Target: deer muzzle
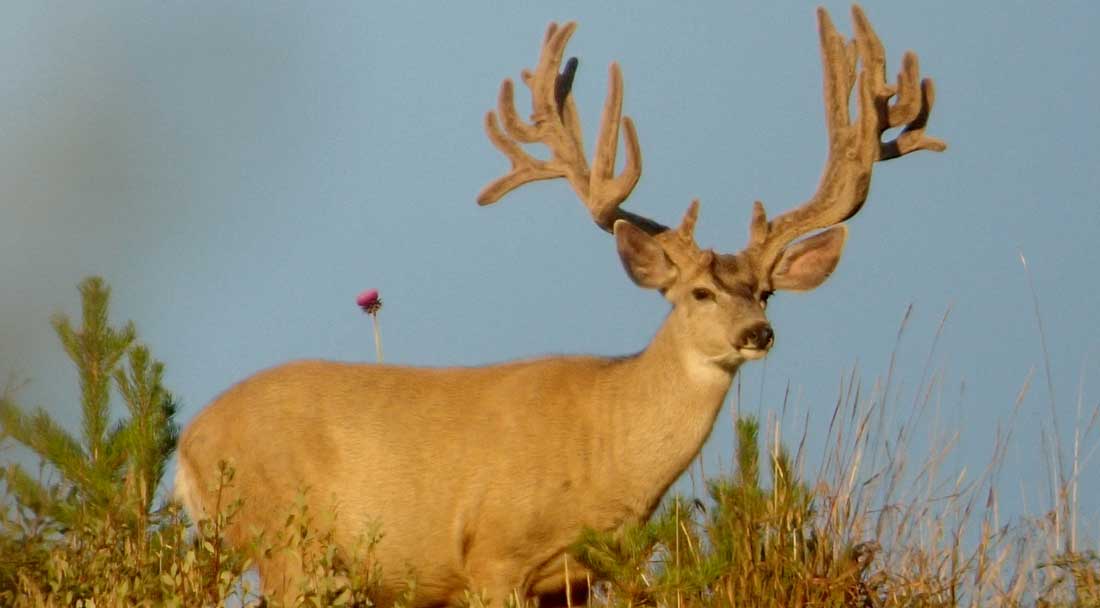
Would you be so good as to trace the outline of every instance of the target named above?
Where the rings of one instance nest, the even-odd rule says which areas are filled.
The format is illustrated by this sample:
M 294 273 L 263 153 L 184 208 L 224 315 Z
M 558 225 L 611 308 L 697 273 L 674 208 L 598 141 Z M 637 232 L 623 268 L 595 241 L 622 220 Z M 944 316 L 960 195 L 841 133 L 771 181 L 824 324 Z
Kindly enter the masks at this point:
M 747 359 L 758 359 L 764 357 L 774 343 L 774 333 L 769 323 L 765 322 L 758 322 L 743 330 L 736 341 L 735 346 L 740 354 Z

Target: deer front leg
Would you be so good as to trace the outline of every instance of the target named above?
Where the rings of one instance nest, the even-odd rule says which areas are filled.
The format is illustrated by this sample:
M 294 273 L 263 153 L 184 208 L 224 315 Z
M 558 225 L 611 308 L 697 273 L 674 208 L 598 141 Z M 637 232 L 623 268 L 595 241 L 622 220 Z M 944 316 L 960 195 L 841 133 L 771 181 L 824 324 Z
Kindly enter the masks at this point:
M 299 598 L 299 584 L 303 577 L 303 573 L 300 563 L 285 553 L 278 553 L 258 561 L 258 571 L 262 590 L 265 596 L 288 606 L 296 605 Z

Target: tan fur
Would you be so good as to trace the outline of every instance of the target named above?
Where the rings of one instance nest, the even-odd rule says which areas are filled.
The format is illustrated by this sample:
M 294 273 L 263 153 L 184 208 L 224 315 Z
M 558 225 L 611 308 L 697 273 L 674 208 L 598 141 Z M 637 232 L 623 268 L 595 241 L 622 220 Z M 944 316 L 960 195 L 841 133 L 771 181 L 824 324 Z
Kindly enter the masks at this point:
M 648 518 L 669 486 L 688 466 L 711 431 L 734 374 L 745 360 L 763 357 L 772 345 L 773 333 L 762 312 L 772 290 L 810 290 L 821 284 L 837 265 L 847 233 L 840 223 L 859 211 L 867 195 L 873 163 L 921 149 L 942 150 L 944 143 L 923 134 L 935 93 L 930 80 L 918 81 L 915 55 L 907 55 L 896 88 L 884 84 L 884 51 L 861 10 L 853 8 L 856 42 L 849 47 L 819 9 L 830 154 L 818 192 L 804 204 L 769 221 L 760 202 L 753 209 L 748 247 L 734 255 L 699 249 L 692 236 L 700 206 L 694 202 L 676 230 L 620 208 L 642 171 L 636 131 L 621 113 L 623 76 L 615 64 L 592 167 L 585 162 L 578 115 L 570 90 L 575 63 L 559 76 L 564 48 L 576 24 L 550 25 L 537 69 L 524 76 L 532 91 L 533 121 L 525 124 L 515 110 L 511 81 L 502 86 L 498 111 L 485 117 L 489 138 L 513 163 L 509 173 L 487 186 L 477 200 L 489 205 L 525 182 L 561 177 L 569 181 L 599 227 L 613 233 L 626 273 L 640 286 L 661 291 L 673 309 L 645 351 L 625 358 L 555 357 L 476 368 L 438 369 L 315 361 L 293 362 L 255 374 L 221 395 L 194 420 L 181 437 L 176 494 L 195 519 L 213 514 L 218 463 L 225 460 L 236 469 L 235 487 L 222 500 L 245 499 L 227 538 L 245 547 L 255 531 L 280 531 L 293 500 L 304 488 L 311 513 L 337 512 L 334 537 L 345 548 L 378 523 L 385 535 L 375 551 L 386 578 L 380 603 L 390 603 L 410 571 L 417 577 L 417 605 L 455 604 L 469 588 L 500 604 L 514 590 L 522 597 L 562 593 L 564 552 L 585 526 L 605 530 Z M 265 591 L 293 600 L 296 565 L 279 554 L 256 555 Z M 624 170 L 613 175 L 620 125 L 628 148 Z M 551 149 L 550 160 L 532 158 L 520 144 L 538 141 Z M 898 125 L 906 128 L 895 141 L 881 143 L 882 133 Z M 859 103 L 858 117 L 851 119 L 847 101 L 853 88 Z M 579 582 L 585 575 L 574 563 L 569 568 Z M 827 231 L 798 242 L 798 238 L 823 228 Z
M 237 469 L 234 495 L 246 499 L 229 538 L 246 544 L 250 527 L 277 531 L 299 488 L 308 484 L 311 507 L 338 510 L 338 539 L 349 544 L 372 523 L 380 522 L 384 535 L 377 552 L 390 585 L 397 588 L 411 567 L 418 577 L 418 601 L 427 604 L 455 602 L 468 586 L 497 598 L 510 591 L 559 586 L 561 554 L 585 526 L 606 529 L 648 517 L 668 487 L 688 465 L 711 430 L 739 359 L 721 366 L 704 360 L 682 344 L 674 326 L 687 321 L 674 312 L 651 346 L 637 356 L 620 359 L 577 357 L 541 359 L 481 368 L 434 369 L 311 361 L 294 362 L 262 372 L 228 390 L 194 419 L 181 438 L 177 490 L 191 513 L 202 514 L 210 508 L 218 461 L 225 459 Z M 265 578 L 283 578 L 282 565 L 260 562 L 265 588 L 277 594 L 287 591 Z

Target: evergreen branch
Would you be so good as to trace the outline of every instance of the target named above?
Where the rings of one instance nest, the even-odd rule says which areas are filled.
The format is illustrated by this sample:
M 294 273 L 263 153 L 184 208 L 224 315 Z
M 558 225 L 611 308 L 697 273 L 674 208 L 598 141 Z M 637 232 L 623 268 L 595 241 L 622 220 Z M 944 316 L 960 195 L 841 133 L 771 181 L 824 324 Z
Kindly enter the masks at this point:
M 132 419 L 118 421 L 105 435 L 104 442 L 104 455 L 101 460 L 103 468 L 118 472 L 124 468 L 132 443 L 129 437 L 131 431 Z M 122 477 L 119 472 L 115 478 Z
M 163 473 L 165 464 L 175 446 L 177 431 L 171 420 L 175 412 L 175 405 L 161 383 L 163 375 L 163 364 L 151 357 L 148 348 L 140 344 L 129 351 L 129 369 L 115 369 L 114 378 L 119 391 L 130 413 L 130 424 L 119 440 L 126 442 L 130 461 L 127 484 L 146 506 L 151 500 L 151 489 L 157 486 Z
M 91 277 L 82 282 L 79 287 L 82 299 L 82 319 L 83 327 L 79 330 L 74 329 L 69 318 L 61 313 L 52 319 L 53 326 L 67 353 L 77 367 L 80 378 L 84 438 L 90 461 L 97 462 L 103 453 L 103 436 L 107 428 L 109 412 L 109 383 L 111 374 L 136 337 L 136 328 L 129 322 L 118 331 L 108 325 L 108 310 L 110 291 L 99 277 Z
M 117 492 L 117 467 L 113 470 L 98 465 L 90 460 L 75 438 L 57 424 L 46 411 L 40 408 L 32 415 L 25 413 L 16 405 L 8 401 L 0 401 L 0 424 L 11 437 L 34 452 L 56 471 L 65 482 L 73 488 L 82 503 L 97 508 L 105 506 Z M 72 521 L 61 519 L 68 525 Z
M 59 471 L 65 478 L 78 482 L 88 477 L 84 465 L 86 456 L 75 438 L 55 423 L 45 411 L 39 408 L 33 416 L 28 415 L 17 405 L 7 400 L 0 400 L 0 426 L 8 436 L 30 449 Z
M 754 417 L 743 417 L 736 420 L 738 479 L 741 484 L 747 487 L 755 488 L 759 486 L 759 453 L 758 438 L 759 424 Z
M 163 391 L 161 384 L 163 372 L 163 364 L 151 359 L 148 348 L 143 345 L 135 345 L 129 352 L 129 370 L 122 368 L 114 370 L 114 377 L 117 386 L 132 417 L 136 420 L 158 413 L 155 406 Z
M 157 428 L 156 440 L 153 446 L 154 450 L 153 467 L 151 471 L 151 481 L 154 487 L 160 484 L 163 478 L 168 461 L 176 450 L 179 437 L 179 427 L 175 420 L 175 416 L 178 410 L 178 405 L 173 395 L 168 391 L 162 389 L 162 397 L 159 402 L 160 423 Z
M 51 317 L 51 323 L 68 357 L 79 367 L 83 357 L 80 336 L 72 327 L 71 322 L 67 315 L 59 313 Z
M 23 467 L 16 463 L 11 463 L 0 473 L 9 494 L 14 497 L 18 505 L 30 511 L 37 519 L 49 519 L 64 527 L 73 527 L 77 512 L 71 493 L 63 498 L 59 497 L 59 486 L 45 486 L 41 480 L 27 473 Z
M 95 487 L 94 476 L 88 465 L 87 456 L 75 439 L 55 422 L 44 409 L 39 408 L 30 420 L 31 438 L 32 442 L 26 444 L 54 467 L 63 478 L 72 483 L 90 490 Z
M 18 463 L 10 463 L 3 471 L 3 480 L 8 490 L 15 498 L 19 505 L 29 510 L 36 515 L 41 516 L 49 510 L 49 506 L 53 501 L 49 492 L 38 480 L 31 476 Z

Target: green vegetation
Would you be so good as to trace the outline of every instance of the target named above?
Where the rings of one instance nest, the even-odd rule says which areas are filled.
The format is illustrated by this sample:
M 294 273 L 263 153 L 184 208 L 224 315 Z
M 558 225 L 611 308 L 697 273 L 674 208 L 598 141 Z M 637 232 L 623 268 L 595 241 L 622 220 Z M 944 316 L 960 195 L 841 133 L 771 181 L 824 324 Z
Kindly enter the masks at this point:
M 767 425 L 763 441 L 759 421 L 745 416 L 736 421 L 736 471 L 731 475 L 708 480 L 706 500 L 671 497 L 651 521 L 608 533 L 587 531 L 571 551 L 592 572 L 592 606 L 1100 606 L 1100 554 L 1078 548 L 1076 503 L 1079 468 L 1075 449 L 1070 474 L 1052 482 L 1056 506 L 1040 517 L 1003 526 L 997 519 L 996 479 L 1008 437 L 1002 439 L 987 471 L 972 483 L 959 474 L 943 482 L 938 475 L 947 447 L 912 465 L 905 457 L 912 420 L 888 436 L 884 398 L 861 396 L 854 377 L 835 405 L 823 465 L 810 483 L 803 479 L 803 438 L 794 457 L 783 447 L 777 422 Z M 108 321 L 109 290 L 95 278 L 81 283 L 82 323 L 78 328 L 62 315 L 54 319 L 55 330 L 78 371 L 82 430 L 75 438 L 42 410 L 30 411 L 17 405 L 12 390 L 0 394 L 0 438 L 31 451 L 44 463 L 38 477 L 12 462 L 2 469 L 5 498 L 0 505 L 0 606 L 181 606 L 254 604 L 263 601 L 248 583 L 249 558 L 219 542 L 240 504 L 218 504 L 219 516 L 192 529 L 177 507 L 156 494 L 176 440 L 175 401 L 162 385 L 163 367 L 138 340 L 133 324 L 113 328 Z M 285 529 L 269 538 L 256 536 L 254 550 L 285 552 L 302 561 L 306 575 L 300 583 L 303 606 L 368 605 L 380 575 L 370 556 L 383 531 L 373 530 L 349 556 L 316 530 L 314 513 L 301 500 L 288 515 Z M 127 415 L 111 423 L 111 396 L 119 397 Z M 218 487 L 230 488 L 234 472 L 225 466 Z M 1079 430 L 1077 444 L 1090 439 L 1091 426 Z M 414 583 L 401 603 L 410 604 L 416 593 Z

